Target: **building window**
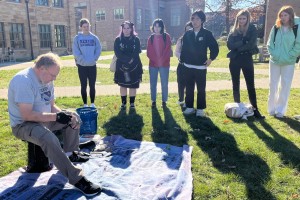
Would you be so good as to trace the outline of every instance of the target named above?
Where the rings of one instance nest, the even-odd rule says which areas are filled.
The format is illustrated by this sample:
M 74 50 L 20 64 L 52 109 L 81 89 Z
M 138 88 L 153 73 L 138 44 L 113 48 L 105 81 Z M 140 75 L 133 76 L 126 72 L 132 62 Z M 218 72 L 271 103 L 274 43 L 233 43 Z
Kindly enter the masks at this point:
M 25 48 L 24 31 L 24 25 L 22 24 L 17 23 L 13 23 L 11 24 L 10 37 L 10 42 L 11 48 L 16 49 L 18 49 Z
M 171 26 L 180 26 L 180 18 L 181 12 L 179 11 L 181 11 L 180 7 L 174 7 L 176 8 L 172 8 L 171 11 Z
M 0 22 L 0 49 L 3 48 L 7 47 L 6 46 L 5 39 L 4 27 L 4 23 L 2 22 Z
M 7 0 L 7 2 L 9 2 L 20 3 L 22 1 L 18 0 Z
M 63 8 L 63 0 L 52 0 L 52 3 L 53 7 Z
M 136 28 L 137 30 L 141 30 L 142 28 L 142 9 L 138 8 L 140 9 L 137 9 L 136 16 Z
M 56 44 L 55 42 L 55 47 L 66 47 L 65 31 L 65 26 L 63 25 L 55 25 L 55 38 Z
M 40 43 L 40 47 L 43 48 L 50 48 L 51 46 L 51 29 L 50 25 L 39 25 L 39 29 Z
M 36 5 L 43 6 L 49 6 L 48 0 L 36 0 L 35 3 Z
M 101 21 L 106 19 L 106 13 L 104 9 L 99 9 L 101 10 L 97 10 L 96 13 L 96 21 Z
M 114 19 L 116 20 L 120 20 L 124 19 L 124 9 L 114 9 Z
M 150 10 L 145 10 L 144 13 L 145 11 L 144 21 L 145 29 L 148 30 L 150 29 L 151 23 L 151 14 Z

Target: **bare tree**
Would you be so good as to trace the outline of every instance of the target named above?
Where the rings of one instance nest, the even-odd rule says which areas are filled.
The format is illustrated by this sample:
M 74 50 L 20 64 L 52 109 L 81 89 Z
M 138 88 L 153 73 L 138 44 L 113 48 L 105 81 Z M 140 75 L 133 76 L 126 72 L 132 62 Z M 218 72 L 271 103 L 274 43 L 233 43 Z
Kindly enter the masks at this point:
M 209 12 L 216 16 L 220 14 L 224 15 L 225 17 L 226 30 L 227 34 L 228 34 L 230 30 L 231 22 L 233 22 L 234 16 L 237 13 L 232 11 L 236 8 L 244 8 L 245 5 L 251 5 L 251 7 L 259 6 L 263 6 L 263 13 L 265 16 L 266 10 L 266 8 L 267 0 L 186 0 L 188 6 L 193 9 L 202 8 L 205 4 L 205 8 L 206 12 Z

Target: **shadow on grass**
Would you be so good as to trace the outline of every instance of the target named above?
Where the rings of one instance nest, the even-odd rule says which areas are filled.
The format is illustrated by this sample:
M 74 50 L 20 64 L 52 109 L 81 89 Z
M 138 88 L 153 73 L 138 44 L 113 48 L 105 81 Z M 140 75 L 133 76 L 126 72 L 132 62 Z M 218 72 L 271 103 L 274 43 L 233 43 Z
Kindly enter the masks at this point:
M 170 151 L 170 145 L 178 146 L 182 147 L 183 145 L 187 144 L 187 133 L 181 129 L 181 128 L 177 123 L 168 107 L 163 107 L 164 117 L 164 123 L 156 107 L 152 107 L 152 127 L 153 129 L 151 134 L 152 138 L 152 140 L 155 144 L 158 147 L 162 149 L 165 153 L 162 160 L 164 160 L 164 161 L 170 169 L 177 169 L 179 168 L 182 161 L 182 156 L 178 156 L 178 152 L 174 151 Z M 165 143 L 163 144 L 158 144 L 160 143 Z
M 175 120 L 169 108 L 164 106 L 163 110 L 164 114 L 164 123 L 156 107 L 155 107 L 153 108 L 152 109 L 152 129 L 153 127 L 152 134 L 151 132 L 153 142 L 160 143 L 165 143 L 176 146 L 181 146 L 185 144 L 187 144 L 187 134 L 180 126 Z
M 230 174 L 231 173 L 236 174 L 244 183 L 246 187 L 248 199 L 256 200 L 259 199 L 266 199 L 271 200 L 276 198 L 263 186 L 270 178 L 270 170 L 266 162 L 259 157 L 255 155 L 247 154 L 240 150 L 237 145 L 235 138 L 229 133 L 223 132 L 208 118 L 196 118 L 193 116 L 185 116 L 185 120 L 190 125 L 193 130 L 191 132 L 199 147 L 209 156 L 213 166 L 221 172 Z
M 137 114 L 135 109 L 129 109 L 128 113 L 124 110 L 120 110 L 118 114 L 119 115 L 114 116 L 107 121 L 103 126 L 104 130 L 105 129 L 108 136 L 115 135 L 120 135 L 128 139 L 132 139 L 140 141 L 142 141 L 142 134 L 141 132 L 144 125 L 143 118 L 141 115 Z
M 297 132 L 299 135 L 300 133 L 300 121 L 295 119 L 289 118 L 285 118 L 279 119 L 279 118 L 277 119 L 285 123 L 291 128 Z
M 300 150 L 294 143 L 282 136 L 276 131 L 265 121 L 260 121 L 260 123 L 263 127 L 266 130 L 261 130 L 253 123 L 249 123 L 248 125 L 255 133 L 261 140 L 265 142 L 267 146 L 275 152 L 279 154 L 283 164 L 288 165 L 292 165 L 292 167 L 298 169 L 296 170 L 300 171 Z M 290 120 L 292 119 L 282 119 L 281 121 L 294 124 L 295 123 Z M 265 132 L 265 131 L 270 133 L 273 136 L 268 136 Z M 299 131 L 300 130 L 300 126 L 298 124 L 298 128 L 297 131 Z M 296 128 L 295 125 L 294 128 Z
M 124 110 L 119 111 L 118 115 L 111 118 L 110 118 L 108 122 L 103 125 L 103 128 L 106 129 L 106 132 L 108 136 L 115 135 L 120 135 L 124 137 L 124 138 L 142 141 L 142 136 L 141 132 L 144 125 L 143 118 L 142 116 L 136 113 L 135 109 L 130 109 L 128 113 Z M 130 161 L 131 155 L 134 152 L 135 148 L 139 148 L 139 145 L 138 147 L 130 148 L 112 148 L 110 163 L 114 166 L 116 167 L 125 169 L 131 165 Z

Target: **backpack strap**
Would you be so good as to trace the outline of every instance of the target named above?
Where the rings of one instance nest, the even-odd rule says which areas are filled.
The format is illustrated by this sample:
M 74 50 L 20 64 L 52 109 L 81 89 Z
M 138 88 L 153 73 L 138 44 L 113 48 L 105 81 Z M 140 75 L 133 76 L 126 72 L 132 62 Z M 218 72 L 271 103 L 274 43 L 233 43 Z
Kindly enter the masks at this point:
M 150 38 L 151 44 L 153 44 L 154 36 L 154 34 L 155 33 L 151 34 Z
M 293 31 L 296 39 L 297 36 L 298 26 L 298 25 L 299 24 L 297 24 L 293 26 Z
M 273 42 L 275 45 L 275 39 L 278 31 L 278 27 L 277 29 L 276 25 L 274 25 L 274 29 L 275 33 L 274 34 Z
M 299 24 L 297 24 L 293 26 L 293 32 L 295 36 L 295 39 L 297 37 L 298 25 Z M 278 29 L 275 24 L 274 27 L 275 34 L 274 35 L 273 42 L 275 45 L 275 40 L 277 32 L 278 32 Z

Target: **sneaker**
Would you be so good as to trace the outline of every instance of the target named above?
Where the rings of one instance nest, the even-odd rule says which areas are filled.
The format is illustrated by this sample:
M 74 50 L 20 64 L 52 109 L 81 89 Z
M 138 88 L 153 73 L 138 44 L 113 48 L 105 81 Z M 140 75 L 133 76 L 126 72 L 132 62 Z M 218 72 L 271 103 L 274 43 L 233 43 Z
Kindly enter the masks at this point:
M 294 118 L 296 120 L 300 120 L 300 115 L 295 115 Z
M 130 106 L 131 109 L 135 109 L 135 104 L 133 103 L 131 103 Z
M 156 107 L 156 102 L 154 100 L 152 103 L 152 107 Z
M 183 110 L 183 114 L 186 115 L 194 114 L 195 112 L 194 108 L 186 108 L 184 112 Z
M 205 114 L 203 109 L 197 109 L 196 113 L 196 117 L 205 117 Z
M 186 104 L 185 102 L 182 106 L 182 108 L 186 108 Z
M 88 105 L 86 104 L 84 104 L 83 107 L 88 107 Z
M 254 111 L 253 109 L 254 115 L 254 117 L 257 119 L 265 119 L 265 116 L 261 115 L 262 114 L 258 111 L 260 110 L 255 109 Z
M 181 106 L 182 106 L 186 103 L 183 101 L 178 101 L 177 104 Z
M 284 115 L 280 113 L 278 113 L 274 116 L 277 118 L 284 118 Z
M 93 196 L 99 193 L 101 193 L 101 187 L 89 181 L 84 177 L 82 177 L 74 186 L 82 192 L 87 196 Z
M 71 156 L 69 156 L 69 160 L 72 162 L 85 162 L 89 160 L 89 158 L 85 156 L 81 155 L 79 155 L 81 154 L 77 152 L 73 152 Z
M 125 110 L 126 108 L 126 104 L 124 104 L 122 103 L 120 107 L 121 110 Z
M 90 106 L 90 107 L 95 108 L 96 108 L 96 107 L 94 103 L 93 102 Z
M 271 116 L 275 116 L 275 112 L 270 112 L 269 115 Z
M 163 108 L 167 107 L 167 103 L 166 102 L 162 102 L 162 107 L 165 107 Z

